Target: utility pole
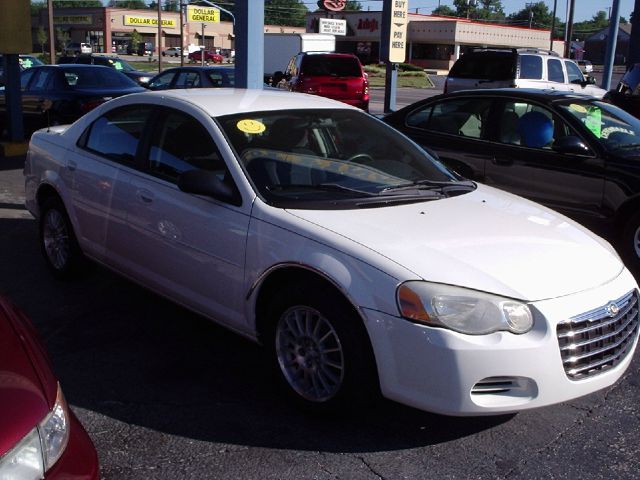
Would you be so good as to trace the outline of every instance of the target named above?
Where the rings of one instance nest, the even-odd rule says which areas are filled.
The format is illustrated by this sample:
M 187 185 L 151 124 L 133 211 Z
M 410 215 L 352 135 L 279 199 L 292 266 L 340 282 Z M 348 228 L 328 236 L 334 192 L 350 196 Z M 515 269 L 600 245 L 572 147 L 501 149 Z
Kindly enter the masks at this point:
M 53 0 L 48 0 L 48 17 L 49 39 L 49 44 L 50 64 L 56 64 L 55 47 L 55 35 L 53 17 Z
M 553 51 L 554 43 L 555 24 L 557 8 L 557 0 L 554 0 L 553 14 L 552 19 L 550 38 L 550 51 Z
M 158 39 L 157 44 L 158 66 L 158 73 L 162 72 L 162 62 L 161 47 L 162 43 L 161 38 L 162 40 L 162 23 L 161 4 L 161 0 L 157 0 L 158 4 Z
M 634 12 L 631 19 L 632 28 L 631 33 L 631 37 L 629 45 L 629 50 L 627 60 L 627 69 L 629 69 L 635 64 L 640 62 L 640 0 L 635 0 Z
M 529 9 L 529 21 L 528 28 L 530 29 L 532 28 L 533 16 L 534 16 L 532 8 L 534 4 L 535 3 L 526 3 L 524 7 Z
M 602 83 L 602 88 L 606 90 L 610 89 L 611 80 L 616 49 L 619 29 L 620 7 L 620 0 L 613 0 L 612 13 L 612 20 L 609 25 L 609 30 L 605 55 L 605 59 Z
M 184 37 L 184 5 L 182 0 L 180 0 L 179 4 L 180 22 L 180 63 L 181 67 L 184 66 L 184 55 L 185 49 L 184 51 L 185 46 Z
M 566 28 L 565 45 L 564 57 L 570 58 L 571 47 L 572 39 L 572 34 L 574 13 L 575 7 L 575 0 L 568 0 L 568 15 Z

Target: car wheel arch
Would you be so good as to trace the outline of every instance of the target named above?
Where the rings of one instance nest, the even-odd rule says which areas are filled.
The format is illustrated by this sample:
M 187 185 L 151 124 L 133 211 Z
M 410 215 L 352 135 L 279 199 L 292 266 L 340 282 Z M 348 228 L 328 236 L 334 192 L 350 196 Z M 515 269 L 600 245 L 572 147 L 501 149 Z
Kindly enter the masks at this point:
M 353 300 L 337 282 L 330 278 L 324 273 L 310 267 L 290 264 L 282 264 L 274 267 L 264 273 L 248 295 L 255 297 L 254 309 L 257 338 L 261 343 L 268 326 L 268 317 L 267 313 L 270 301 L 278 290 L 285 284 L 300 284 L 320 286 L 328 288 L 341 297 L 357 317 L 361 319 L 364 329 L 364 321 L 359 309 Z
M 61 196 L 57 190 L 51 185 L 47 183 L 43 183 L 38 189 L 36 195 L 37 204 L 40 211 L 43 204 L 47 201 L 52 198 L 56 198 L 64 204 Z

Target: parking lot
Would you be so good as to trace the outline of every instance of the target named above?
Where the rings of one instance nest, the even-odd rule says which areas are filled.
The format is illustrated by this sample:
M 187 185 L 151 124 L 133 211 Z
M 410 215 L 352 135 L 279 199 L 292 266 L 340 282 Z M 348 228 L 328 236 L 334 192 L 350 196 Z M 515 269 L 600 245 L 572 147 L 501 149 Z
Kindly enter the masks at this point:
M 44 340 L 68 400 L 93 439 L 100 458 L 103 479 L 161 479 L 186 478 L 291 479 L 510 478 L 636 478 L 640 465 L 639 366 L 636 358 L 624 378 L 613 387 L 572 402 L 516 415 L 480 418 L 453 418 L 430 414 L 388 402 L 373 403 L 368 409 L 339 417 L 316 417 L 290 406 L 272 387 L 259 347 L 97 266 L 81 280 L 68 282 L 54 280 L 45 267 L 38 248 L 36 223 L 23 208 L 22 157 L 0 158 L 0 289 L 28 313 Z

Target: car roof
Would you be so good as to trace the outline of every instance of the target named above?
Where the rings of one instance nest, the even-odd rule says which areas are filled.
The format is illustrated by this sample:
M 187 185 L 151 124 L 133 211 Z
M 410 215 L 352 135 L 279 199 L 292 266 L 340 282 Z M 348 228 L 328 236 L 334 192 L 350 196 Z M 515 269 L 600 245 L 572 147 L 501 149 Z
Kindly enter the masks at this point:
M 213 117 L 246 112 L 275 111 L 289 109 L 343 109 L 360 110 L 347 104 L 319 96 L 302 94 L 273 89 L 250 89 L 224 88 L 208 89 L 183 89 L 152 91 L 127 95 L 127 103 L 140 101 L 158 104 L 159 98 L 172 98 L 189 103 L 200 108 Z
M 495 96 L 516 97 L 535 100 L 546 100 L 553 101 L 566 98 L 584 99 L 593 97 L 584 94 L 566 91 L 547 89 L 519 88 L 497 88 L 493 89 L 477 89 L 461 90 L 447 94 L 439 95 L 438 98 L 448 97 L 467 96 L 471 95 L 476 96 Z
M 178 70 L 186 70 L 184 69 L 203 71 L 226 71 L 230 72 L 235 70 L 235 67 L 231 66 L 212 66 L 204 65 L 206 66 L 196 65 L 186 65 L 182 66 L 179 66 L 168 68 L 155 75 L 159 75 L 168 72 L 172 72 Z

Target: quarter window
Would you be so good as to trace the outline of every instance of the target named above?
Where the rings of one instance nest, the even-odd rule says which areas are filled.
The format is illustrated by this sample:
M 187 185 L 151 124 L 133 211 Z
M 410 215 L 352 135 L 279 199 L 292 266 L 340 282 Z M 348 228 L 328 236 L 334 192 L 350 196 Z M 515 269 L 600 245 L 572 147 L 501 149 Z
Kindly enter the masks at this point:
M 137 106 L 135 107 L 127 107 L 111 111 L 94 121 L 86 137 L 84 147 L 96 153 L 126 165 L 134 165 L 136 152 L 144 129 L 152 110 L 152 106 Z
M 524 79 L 542 79 L 542 57 L 533 55 L 520 55 L 520 74 L 519 78 Z

